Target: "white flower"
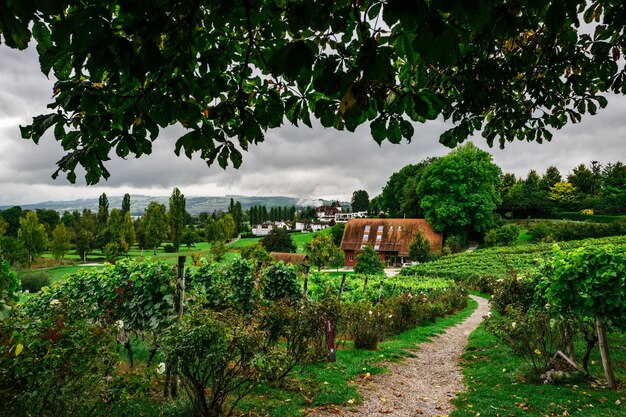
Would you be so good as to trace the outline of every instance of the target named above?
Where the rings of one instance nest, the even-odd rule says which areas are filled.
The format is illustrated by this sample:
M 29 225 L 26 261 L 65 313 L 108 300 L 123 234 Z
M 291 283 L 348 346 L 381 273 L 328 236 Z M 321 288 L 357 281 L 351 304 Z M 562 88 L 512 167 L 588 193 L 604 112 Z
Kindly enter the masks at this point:
M 121 330 L 122 329 L 124 328 L 124 324 L 123 320 L 117 320 L 115 323 L 116 327 Z
M 50 301 L 50 305 L 53 306 L 61 304 L 59 303 L 61 302 L 57 299 L 53 299 Z
M 512 322 L 511 324 L 512 328 L 515 328 L 516 326 L 516 322 Z
M 372 316 L 373 312 L 371 310 L 368 312 L 370 316 L 371 314 Z
M 394 316 L 391 314 L 389 314 L 388 317 L 390 319 Z
M 159 374 L 163 374 L 165 371 L 165 363 L 162 362 L 158 364 L 156 368 L 156 372 Z

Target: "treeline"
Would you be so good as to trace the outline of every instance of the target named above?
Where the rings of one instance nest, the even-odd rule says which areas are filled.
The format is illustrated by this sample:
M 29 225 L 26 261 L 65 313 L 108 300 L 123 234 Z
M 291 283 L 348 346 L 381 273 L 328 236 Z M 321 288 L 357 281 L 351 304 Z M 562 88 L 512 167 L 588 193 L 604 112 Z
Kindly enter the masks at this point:
M 622 215 L 626 213 L 626 166 L 620 161 L 604 164 L 593 160 L 589 165 L 581 164 L 575 167 L 565 176 L 556 167 L 550 166 L 543 174 L 531 169 L 524 179 L 510 173 L 502 174 L 496 183 L 496 212 L 506 218 L 551 217 L 556 216 L 560 213 L 583 211 L 590 214 Z M 379 196 L 372 200 L 377 202 L 388 217 L 404 217 L 419 218 L 425 215 L 422 201 L 425 196 L 419 192 L 419 185 L 424 173 L 431 164 L 441 158 L 429 158 L 419 163 L 406 166 L 391 176 Z
M 270 221 L 292 221 L 296 220 L 297 211 L 295 206 L 287 207 L 289 206 L 281 207 L 272 207 L 269 209 L 264 205 L 257 206 L 253 206 L 248 210 L 250 224 L 255 225 Z

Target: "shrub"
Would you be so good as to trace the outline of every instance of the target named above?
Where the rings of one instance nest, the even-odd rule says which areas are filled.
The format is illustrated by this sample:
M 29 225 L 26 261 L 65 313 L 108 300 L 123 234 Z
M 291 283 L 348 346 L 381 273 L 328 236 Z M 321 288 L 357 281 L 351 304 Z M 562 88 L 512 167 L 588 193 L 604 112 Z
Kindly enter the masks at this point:
M 163 246 L 164 253 L 172 253 L 176 252 L 175 246 L 169 243 L 168 243 Z
M 356 264 L 354 267 L 354 272 L 359 274 L 376 275 L 384 274 L 384 264 L 380 259 L 380 255 L 368 244 L 357 256 L 356 260 Z
M 386 300 L 385 304 L 385 308 L 389 318 L 390 318 L 389 325 L 390 334 L 398 334 L 402 332 L 418 326 L 426 316 L 426 305 L 418 298 L 409 293 L 405 293 L 393 298 Z
M 267 300 L 276 301 L 282 299 L 286 299 L 294 302 L 300 299 L 301 295 L 301 290 L 297 278 L 295 266 L 285 264 L 281 261 L 268 267 L 263 270 L 263 275 L 261 281 L 261 288 L 263 297 Z
M 248 320 L 244 321 L 235 315 L 226 316 L 206 310 L 191 311 L 165 332 L 161 340 L 162 352 L 166 361 L 177 369 L 182 383 L 190 397 L 194 408 L 194 416 L 221 416 L 230 415 L 234 407 L 241 398 L 245 397 L 260 380 L 260 376 L 267 371 L 263 368 L 273 364 L 270 347 L 266 339 L 266 333 L 258 329 L 255 322 Z
M 487 246 L 505 246 L 513 244 L 517 240 L 519 236 L 520 230 L 518 226 L 514 224 L 507 224 L 499 228 L 490 230 L 485 236 L 484 241 Z
M 35 293 L 40 291 L 44 287 L 51 286 L 50 277 L 48 273 L 43 271 L 39 271 L 35 272 L 31 272 L 22 274 L 20 278 L 21 280 L 21 287 L 23 291 L 27 291 L 31 293 Z
M 409 247 L 409 258 L 414 261 L 423 262 L 430 260 L 430 249 L 431 249 L 429 241 L 425 239 L 422 233 L 418 232 L 415 237 L 415 238 Z
M 2 415 L 20 416 L 45 415 L 53 416 L 78 415 L 109 416 L 107 409 L 110 403 L 106 397 L 105 377 L 109 376 L 117 357 L 115 350 L 115 339 L 109 330 L 100 323 L 87 319 L 84 313 L 87 309 L 83 302 L 67 298 L 53 299 L 48 313 L 44 315 L 25 315 L 19 310 L 10 318 L 0 323 L 0 402 L 3 406 Z
M 354 343 L 355 348 L 362 349 L 376 350 L 380 341 L 384 327 L 385 313 L 384 308 L 380 305 L 373 306 L 371 302 L 363 300 L 346 306 L 345 313 L 346 327 Z
M 514 309 L 523 312 L 527 312 L 533 305 L 546 304 L 536 299 L 536 292 L 535 288 L 536 284 L 534 280 L 521 277 L 512 276 L 507 278 L 497 280 L 494 290 L 492 294 L 491 303 L 492 308 L 501 314 L 506 314 L 509 309 Z
M 456 253 L 460 252 L 465 249 L 467 244 L 467 240 L 465 236 L 461 234 L 452 234 L 447 237 L 445 241 L 445 245 L 450 248 L 451 253 Z

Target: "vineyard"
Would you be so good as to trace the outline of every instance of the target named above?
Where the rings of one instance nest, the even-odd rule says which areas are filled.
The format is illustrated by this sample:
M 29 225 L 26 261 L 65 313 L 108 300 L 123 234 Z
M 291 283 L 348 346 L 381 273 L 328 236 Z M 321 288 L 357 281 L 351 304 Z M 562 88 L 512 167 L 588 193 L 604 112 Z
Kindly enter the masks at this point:
M 466 253 L 462 253 L 441 258 L 435 261 L 403 269 L 400 275 L 420 278 L 428 278 L 437 277 L 451 279 L 457 281 L 476 282 L 483 278 L 502 278 L 514 274 L 523 274 L 537 265 L 537 260 L 548 257 L 553 251 L 555 243 L 541 243 L 493 248 L 481 249 Z M 617 236 L 613 237 L 598 238 L 561 242 L 557 244 L 564 251 L 586 246 L 601 246 L 607 244 L 611 244 L 626 248 L 626 236 Z
M 17 303 L 10 316 L 0 326 L 0 400 L 12 406 L 8 413 L 13 416 L 70 414 L 80 416 L 117 415 L 124 409 L 126 415 L 161 415 L 163 410 L 173 407 L 177 413 L 212 416 L 228 415 L 241 403 L 242 407 L 255 399 L 248 396 L 259 390 L 273 390 L 280 398 L 283 387 L 300 379 L 305 368 L 309 374 L 306 381 L 319 404 L 347 401 L 346 396 L 356 396 L 346 381 L 360 369 L 383 370 L 372 365 L 369 358 L 390 354 L 399 357 L 410 344 L 405 340 L 425 340 L 424 333 L 413 331 L 418 328 L 438 329 L 437 320 L 467 308 L 467 291 L 448 280 L 439 278 L 409 283 L 405 278 L 312 273 L 306 278 L 297 268 L 279 262 L 263 267 L 239 258 L 228 263 L 212 263 L 203 259 L 198 266 L 177 269 L 158 261 L 119 260 L 115 265 L 82 270 L 66 277 Z M 353 369 L 351 373 L 342 374 L 343 398 L 327 399 L 322 378 L 328 379 L 327 363 L 336 359 L 337 365 Z

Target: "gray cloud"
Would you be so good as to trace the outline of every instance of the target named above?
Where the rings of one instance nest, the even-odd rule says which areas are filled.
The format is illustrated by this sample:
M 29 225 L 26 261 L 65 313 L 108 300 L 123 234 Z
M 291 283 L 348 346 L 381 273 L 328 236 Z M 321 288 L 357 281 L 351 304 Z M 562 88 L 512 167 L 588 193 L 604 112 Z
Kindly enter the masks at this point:
M 391 174 L 407 164 L 417 162 L 427 157 L 446 154 L 449 150 L 438 143 L 438 137 L 449 125 L 440 120 L 415 125 L 415 136 L 412 142 L 395 145 L 386 142 L 380 147 L 370 138 L 368 126 L 363 126 L 354 133 L 325 129 L 317 124 L 313 129 L 287 125 L 267 133 L 265 141 L 244 154 L 244 162 L 239 170 L 208 167 L 199 159 L 176 158 L 173 153 L 175 140 L 184 130 L 178 127 L 166 129 L 155 143 L 152 154 L 138 159 L 121 160 L 115 156 L 106 164 L 113 176 L 107 181 L 89 188 L 82 182 L 72 186 L 62 177 L 56 180 L 50 178 L 63 151 L 52 138 L 46 138 L 38 145 L 20 138 L 18 124 L 28 123 L 31 117 L 44 112 L 51 95 L 52 82 L 40 73 L 35 50 L 15 51 L 0 45 L 0 164 L 0 205 L 96 196 L 103 192 L 118 196 L 126 192 L 166 196 L 175 185 L 188 195 L 215 195 L 232 194 L 255 195 L 289 195 L 306 199 L 329 198 L 349 199 L 355 189 L 366 189 L 372 196 L 378 194 Z M 604 162 L 619 160 L 626 161 L 626 154 L 622 141 L 626 134 L 625 97 L 611 96 L 608 107 L 596 116 L 585 117 L 581 123 L 554 133 L 553 142 L 541 144 L 521 142 L 508 144 L 505 150 L 489 148 L 480 136 L 472 139 L 478 146 L 489 151 L 503 171 L 523 176 L 532 168 L 542 172 L 550 165 L 556 165 L 564 175 L 577 164 L 597 160 Z

